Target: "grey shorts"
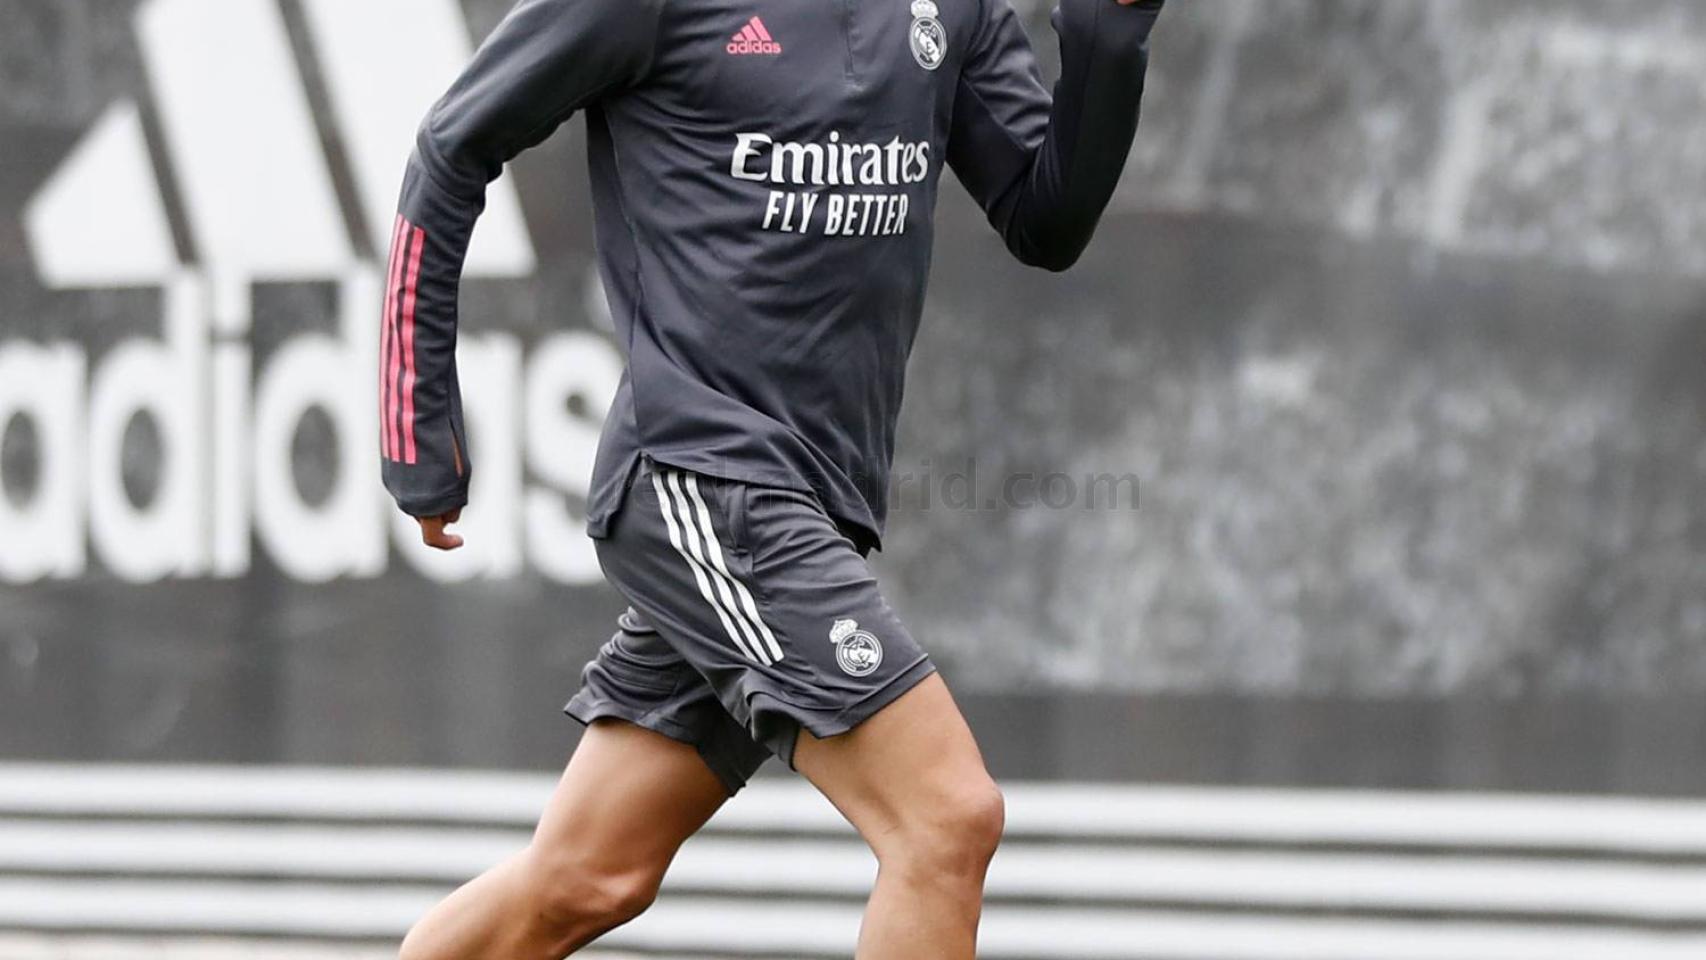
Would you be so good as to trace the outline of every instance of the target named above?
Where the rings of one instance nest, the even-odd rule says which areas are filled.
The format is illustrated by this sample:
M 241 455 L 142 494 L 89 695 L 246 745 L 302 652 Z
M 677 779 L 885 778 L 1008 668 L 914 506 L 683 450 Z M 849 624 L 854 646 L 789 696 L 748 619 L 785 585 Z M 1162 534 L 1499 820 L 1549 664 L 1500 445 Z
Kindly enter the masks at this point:
M 638 468 L 606 536 L 595 544 L 605 576 L 631 603 L 615 634 L 583 672 L 583 686 L 565 710 L 584 724 L 604 717 L 622 719 L 694 746 L 733 795 L 771 754 L 793 765 L 793 750 L 802 729 L 821 739 L 850 731 L 934 672 L 933 666 L 884 599 L 863 555 L 810 494 L 707 477 L 647 461 Z

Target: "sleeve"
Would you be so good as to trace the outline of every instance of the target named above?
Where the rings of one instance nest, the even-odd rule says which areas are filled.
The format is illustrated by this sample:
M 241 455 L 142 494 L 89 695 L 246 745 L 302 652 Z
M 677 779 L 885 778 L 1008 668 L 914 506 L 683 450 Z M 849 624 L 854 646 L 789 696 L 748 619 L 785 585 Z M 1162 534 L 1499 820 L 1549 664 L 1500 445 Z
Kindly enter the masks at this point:
M 404 177 L 385 287 L 380 355 L 380 429 L 383 483 L 403 511 L 415 516 L 440 516 L 466 504 L 471 473 L 455 360 L 461 273 L 475 222 L 484 209 L 486 189 L 512 158 L 544 140 L 577 110 L 638 83 L 650 70 L 663 0 L 522 0 L 482 45 L 467 68 L 422 122 Z
M 949 144 L 949 162 L 1015 256 L 1024 263 L 1056 271 L 1068 269 L 1083 252 L 1120 179 L 1136 131 L 1148 59 L 1148 39 L 1164 0 L 1143 0 L 1126 7 L 1109 0 L 1061 0 L 1050 18 L 1061 44 L 1062 75 L 1051 98 L 1042 85 L 1033 50 L 1008 0 L 983 0 L 988 9 L 960 76 Z

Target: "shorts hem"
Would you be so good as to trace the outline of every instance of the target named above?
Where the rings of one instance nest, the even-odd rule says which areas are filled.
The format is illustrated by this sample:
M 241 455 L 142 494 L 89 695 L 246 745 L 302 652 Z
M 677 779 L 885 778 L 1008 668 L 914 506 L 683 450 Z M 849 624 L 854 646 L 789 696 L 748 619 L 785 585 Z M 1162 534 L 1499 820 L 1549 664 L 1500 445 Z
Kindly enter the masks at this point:
M 916 661 L 876 690 L 838 712 L 820 720 L 814 713 L 782 705 L 782 711 L 791 715 L 805 714 L 812 718 L 802 722 L 796 722 L 792 734 L 785 742 L 771 745 L 773 752 L 792 770 L 796 770 L 794 753 L 801 730 L 811 733 L 816 739 L 826 739 L 847 733 L 864 723 L 929 677 L 937 673 L 937 668 L 927 655 L 922 655 Z
M 605 719 L 615 719 L 624 721 L 694 748 L 706 765 L 722 784 L 730 798 L 736 795 L 747 785 L 747 778 L 738 775 L 714 760 L 702 744 L 696 741 L 691 731 L 660 716 L 654 711 L 637 710 L 608 699 L 577 695 L 563 707 L 563 712 L 584 726 L 590 727 L 594 721 Z

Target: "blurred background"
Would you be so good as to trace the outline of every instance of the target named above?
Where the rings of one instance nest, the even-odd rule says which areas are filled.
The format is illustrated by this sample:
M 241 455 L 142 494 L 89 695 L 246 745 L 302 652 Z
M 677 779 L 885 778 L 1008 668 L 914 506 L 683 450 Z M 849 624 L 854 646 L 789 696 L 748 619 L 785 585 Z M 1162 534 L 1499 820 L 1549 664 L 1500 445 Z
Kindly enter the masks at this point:
M 944 189 L 930 309 L 912 366 L 899 457 L 902 502 L 878 565 L 892 600 L 942 666 L 1012 796 L 1016 838 L 996 865 L 986 956 L 1071 958 L 1706 957 L 1706 58 L 1706 9 L 1685 0 L 1174 0 L 1157 31 L 1143 127 L 1121 192 L 1082 266 L 1062 278 L 1022 270 L 955 184 Z M 436 894 L 518 845 L 579 731 L 559 710 L 619 611 L 579 527 L 593 445 L 622 364 L 596 277 L 579 120 L 518 162 L 496 188 L 469 264 L 460 359 L 478 479 L 462 554 L 429 557 L 378 486 L 372 385 L 385 235 L 414 125 L 508 5 L 507 0 L 0 0 L 0 958 L 375 957 Z M 845 957 L 870 864 L 833 814 L 780 774 L 745 794 L 690 852 L 656 912 L 612 942 L 651 956 Z M 1002 496 L 1013 476 L 1056 491 L 1117 477 L 1133 500 Z M 1052 75 L 1055 46 L 1043 3 L 1017 0 Z

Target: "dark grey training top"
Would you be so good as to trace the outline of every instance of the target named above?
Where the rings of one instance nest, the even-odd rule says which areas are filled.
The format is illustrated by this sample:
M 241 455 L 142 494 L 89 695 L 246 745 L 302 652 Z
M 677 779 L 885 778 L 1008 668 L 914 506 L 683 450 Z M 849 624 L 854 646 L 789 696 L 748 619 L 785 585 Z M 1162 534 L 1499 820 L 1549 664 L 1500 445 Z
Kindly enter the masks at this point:
M 589 511 L 591 533 L 599 537 L 640 454 L 702 474 L 814 492 L 831 515 L 875 543 L 881 533 L 906 361 L 920 320 L 930 263 L 937 184 L 944 164 L 952 167 L 1020 261 L 1060 271 L 1076 262 L 1116 185 L 1137 126 L 1150 32 L 1163 0 L 1122 7 L 1109 0 L 1062 0 L 1052 19 L 1062 46 L 1063 74 L 1052 99 L 1041 82 L 1032 51 L 1008 0 L 522 0 L 423 123 L 405 178 L 388 287 L 381 387 L 386 484 L 405 511 L 420 516 L 443 514 L 465 503 L 469 475 L 454 362 L 458 285 L 465 251 L 488 184 L 508 160 L 547 137 L 577 109 L 586 109 L 600 265 L 628 366 L 602 439 Z

